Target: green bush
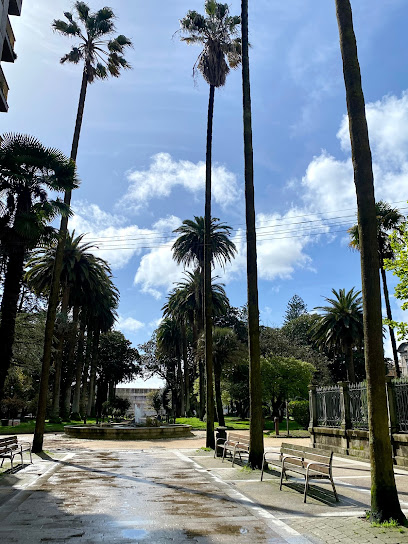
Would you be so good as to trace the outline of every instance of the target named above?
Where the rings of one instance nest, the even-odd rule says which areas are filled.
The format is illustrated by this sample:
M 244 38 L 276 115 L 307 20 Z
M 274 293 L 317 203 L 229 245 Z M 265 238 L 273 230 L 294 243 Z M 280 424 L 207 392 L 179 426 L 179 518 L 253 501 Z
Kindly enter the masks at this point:
M 310 418 L 309 407 L 309 400 L 302 400 L 300 401 L 293 401 L 289 402 L 289 413 L 297 423 L 307 430 Z

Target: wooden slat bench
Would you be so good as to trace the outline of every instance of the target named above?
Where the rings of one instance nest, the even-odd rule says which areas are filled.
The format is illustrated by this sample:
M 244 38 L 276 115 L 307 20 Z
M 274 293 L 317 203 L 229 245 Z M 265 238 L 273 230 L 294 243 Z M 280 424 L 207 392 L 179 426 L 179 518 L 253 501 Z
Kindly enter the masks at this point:
M 0 457 L 2 461 L 0 466 L 2 467 L 5 459 L 10 459 L 11 466 L 11 470 L 13 470 L 13 465 L 14 457 L 19 456 L 21 457 L 21 463 L 23 466 L 23 453 L 28 451 L 30 455 L 30 461 L 32 464 L 32 459 L 31 444 L 28 442 L 19 442 L 17 436 L 10 437 L 0 437 Z
M 217 447 L 223 449 L 222 462 L 224 462 L 225 456 L 227 452 L 231 454 L 232 460 L 232 466 L 234 466 L 236 453 L 238 453 L 241 461 L 241 453 L 245 453 L 249 454 L 249 436 L 233 432 L 227 432 L 227 439 L 220 438 L 216 440 L 215 450 L 214 457 L 216 457 Z
M 310 479 L 328 479 L 331 483 L 336 501 L 339 501 L 336 491 L 332 474 L 332 469 L 333 451 L 329 455 L 327 451 L 318 450 L 313 448 L 286 443 L 282 443 L 279 455 L 276 453 L 265 452 L 263 462 L 263 466 L 261 476 L 261 481 L 263 480 L 264 468 L 269 464 L 280 467 L 281 471 L 280 484 L 280 490 L 282 489 L 283 477 L 287 480 L 287 471 L 305 476 L 304 501 L 305 503 Z M 271 456 L 275 456 L 274 460 Z

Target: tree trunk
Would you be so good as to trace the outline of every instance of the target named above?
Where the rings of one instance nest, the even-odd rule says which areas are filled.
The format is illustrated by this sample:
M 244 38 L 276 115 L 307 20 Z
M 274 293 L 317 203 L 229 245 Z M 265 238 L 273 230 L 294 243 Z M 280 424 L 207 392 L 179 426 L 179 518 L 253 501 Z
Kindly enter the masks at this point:
M 76 305 L 73 310 L 73 321 L 72 321 L 70 333 L 68 341 L 67 366 L 67 381 L 65 389 L 65 393 L 63 403 L 63 417 L 69 417 L 71 410 L 71 405 L 72 383 L 75 367 L 74 360 L 75 350 L 77 342 L 77 338 L 78 320 L 80 307 Z
M 88 399 L 87 412 L 87 416 L 91 416 L 94 415 L 95 401 L 96 374 L 98 361 L 98 352 L 99 346 L 100 330 L 98 325 L 95 330 L 93 335 L 92 358 L 90 373 L 89 388 Z
M 64 343 L 66 336 L 65 326 L 66 328 L 68 310 L 70 289 L 66 284 L 63 291 L 60 321 L 61 329 L 58 335 L 58 345 L 55 359 L 53 397 L 50 417 L 54 420 L 58 419 L 60 414 L 60 397 L 61 385 L 62 367 Z
M 247 241 L 247 271 L 248 305 L 248 326 L 250 373 L 250 443 L 249 464 L 254 468 L 262 468 L 264 450 L 263 435 L 262 401 L 261 392 L 262 388 L 260 364 L 259 323 L 257 264 L 256 231 L 255 227 L 256 221 L 255 212 L 252 131 L 251 97 L 250 90 L 249 52 L 248 33 L 248 0 L 242 0 L 242 56 L 243 106 L 244 141 L 245 171 L 245 186 Z
M 4 386 L 12 360 L 13 354 L 13 347 L 15 335 L 15 326 L 20 288 L 21 280 L 23 275 L 25 250 L 23 243 L 15 245 L 9 253 L 7 269 L 5 276 L 4 287 L 1 308 L 0 341 L 0 399 L 4 399 Z
M 54 329 L 58 300 L 60 284 L 60 278 L 63 264 L 63 260 L 65 241 L 68 229 L 68 216 L 62 216 L 59 231 L 59 238 L 57 246 L 52 280 L 49 297 L 46 324 L 45 329 L 43 359 L 42 364 L 36 424 L 32 449 L 33 453 L 38 453 L 42 451 L 48 391 L 48 385 Z M 85 68 L 84 67 L 75 128 L 71 151 L 71 159 L 76 162 L 79 141 L 88 82 Z M 72 191 L 65 191 L 64 204 L 70 205 L 71 201 Z
M 214 363 L 214 384 L 216 404 L 217 420 L 219 426 L 225 426 L 225 418 L 224 418 L 222 401 L 221 392 L 221 366 L 215 358 Z
M 350 0 L 336 0 L 336 8 L 345 83 L 355 184 L 357 197 L 358 219 L 361 260 L 364 327 L 364 347 L 367 381 L 370 460 L 371 460 L 371 518 L 382 521 L 392 518 L 402 523 L 406 520 L 400 506 L 394 476 L 391 443 L 389 437 L 382 332 L 381 297 L 380 285 L 377 228 L 372 161 L 365 110 L 365 104 L 352 17 Z
M 187 347 L 186 328 L 183 322 L 182 329 L 182 346 L 184 366 L 184 386 L 185 406 L 185 410 L 187 417 L 190 417 L 190 382 L 189 377 L 188 356 Z
M 179 355 L 177 363 L 177 372 L 178 394 L 179 400 L 178 404 L 180 412 L 180 416 L 178 417 L 185 417 L 185 411 L 184 384 L 182 368 L 181 362 L 181 358 Z
M 79 334 L 77 350 L 77 359 L 75 375 L 75 384 L 73 400 L 72 409 L 72 414 L 79 415 L 80 413 L 80 405 L 81 383 L 81 379 L 83 371 L 84 353 L 84 340 L 86 324 L 86 319 L 85 314 L 81 317 L 80 331 Z
M 346 346 L 344 351 L 345 355 L 345 360 L 347 376 L 347 380 L 351 383 L 355 383 L 356 382 L 354 365 L 353 354 L 353 348 L 351 344 L 350 344 Z
M 81 391 L 80 400 L 80 411 L 81 417 L 85 417 L 87 408 L 88 388 L 88 376 L 91 358 L 92 344 L 92 339 L 93 335 L 91 323 L 88 321 L 87 330 L 87 338 L 86 347 L 85 360 L 82 377 Z
M 212 313 L 211 267 L 212 254 L 211 239 L 211 179 L 212 157 L 212 137 L 215 87 L 210 85 L 208 112 L 207 137 L 206 162 L 205 208 L 204 258 L 204 312 L 205 346 L 206 380 L 207 384 L 206 399 L 207 416 L 206 425 L 206 447 L 215 449 L 214 422 L 214 403 L 213 380 L 213 366 L 212 326 L 213 322 Z
M 380 262 L 380 269 L 382 278 L 383 288 L 384 297 L 386 306 L 387 319 L 391 321 L 392 319 L 392 314 L 390 305 L 388 288 L 387 284 L 386 273 L 383 266 L 383 262 Z M 396 374 L 399 379 L 401 374 L 398 359 L 398 354 L 397 350 L 394 329 L 390 324 L 389 331 L 392 348 L 393 353 L 393 357 L 396 370 Z

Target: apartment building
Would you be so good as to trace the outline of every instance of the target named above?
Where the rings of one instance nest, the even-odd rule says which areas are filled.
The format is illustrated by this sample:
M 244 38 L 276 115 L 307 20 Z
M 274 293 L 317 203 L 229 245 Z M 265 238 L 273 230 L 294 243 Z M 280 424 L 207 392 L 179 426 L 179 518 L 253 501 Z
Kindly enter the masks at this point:
M 16 56 L 14 49 L 15 43 L 15 38 L 12 27 L 10 16 L 21 16 L 22 0 L 0 0 L 0 112 L 8 112 L 8 105 L 7 101 L 9 88 L 3 70 L 4 62 L 15 62 Z

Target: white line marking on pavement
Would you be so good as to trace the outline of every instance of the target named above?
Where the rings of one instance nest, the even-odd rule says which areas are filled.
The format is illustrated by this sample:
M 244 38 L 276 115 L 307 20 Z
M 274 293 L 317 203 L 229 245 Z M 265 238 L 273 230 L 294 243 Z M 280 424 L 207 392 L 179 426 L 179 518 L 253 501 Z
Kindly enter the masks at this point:
M 205 472 L 209 476 L 221 486 L 226 488 L 226 494 L 234 500 L 246 506 L 256 514 L 258 518 L 263 519 L 268 526 L 280 536 L 289 544 L 312 544 L 308 539 L 286 524 L 264 508 L 256 505 L 253 501 L 240 492 L 232 488 L 228 483 L 217 476 L 209 469 L 205 469 L 193 460 L 176 450 L 172 452 L 178 457 L 185 462 L 192 464 L 196 471 L 201 473 Z

